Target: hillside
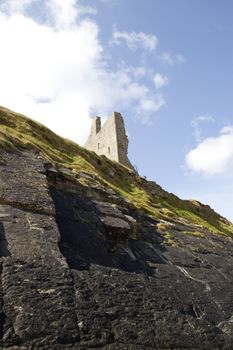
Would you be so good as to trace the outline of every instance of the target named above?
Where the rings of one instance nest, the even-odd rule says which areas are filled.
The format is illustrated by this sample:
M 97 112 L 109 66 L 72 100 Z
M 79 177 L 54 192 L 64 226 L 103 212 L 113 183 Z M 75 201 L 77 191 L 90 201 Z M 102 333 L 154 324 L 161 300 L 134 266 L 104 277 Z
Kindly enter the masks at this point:
M 117 163 L 110 161 L 104 156 L 100 157 L 72 142 L 59 137 L 44 126 L 23 116 L 1 107 L 0 108 L 0 142 L 1 148 L 6 150 L 29 149 L 33 149 L 39 151 L 44 158 L 51 161 L 55 167 L 67 169 L 74 178 L 81 170 L 93 176 L 90 178 L 85 177 L 78 180 L 85 186 L 87 186 L 95 184 L 101 186 L 107 185 L 119 194 L 130 200 L 135 207 L 143 210 L 157 219 L 166 220 L 170 223 L 177 222 L 187 223 L 201 232 L 206 230 L 213 233 L 229 235 L 233 234 L 233 225 L 228 221 L 216 213 L 209 206 L 204 205 L 197 201 L 185 201 L 172 194 L 165 191 L 159 186 L 155 182 L 147 181 L 121 165 Z
M 61 138 L 43 126 L 21 115 L 0 107 L 0 259 L 1 263 L 0 294 L 0 343 L 4 349 L 131 349 L 135 350 L 158 349 L 230 349 L 233 341 L 232 301 L 233 225 L 209 207 L 194 200 L 182 200 L 173 194 L 167 192 L 154 182 L 148 181 L 125 167 L 87 150 L 68 140 Z

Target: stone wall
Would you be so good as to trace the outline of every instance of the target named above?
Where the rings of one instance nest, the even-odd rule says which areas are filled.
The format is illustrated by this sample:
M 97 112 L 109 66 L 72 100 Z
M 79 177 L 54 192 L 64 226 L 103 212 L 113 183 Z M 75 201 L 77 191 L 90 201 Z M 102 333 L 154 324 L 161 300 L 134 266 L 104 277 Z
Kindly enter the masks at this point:
M 101 128 L 101 117 L 96 117 L 93 121 L 90 135 L 85 145 L 86 148 L 95 152 L 99 155 L 104 155 L 111 160 L 116 161 L 134 170 L 134 169 L 127 156 L 128 150 L 128 140 L 125 129 L 124 122 L 123 118 L 120 113 L 114 112 L 111 117 L 110 116 Z

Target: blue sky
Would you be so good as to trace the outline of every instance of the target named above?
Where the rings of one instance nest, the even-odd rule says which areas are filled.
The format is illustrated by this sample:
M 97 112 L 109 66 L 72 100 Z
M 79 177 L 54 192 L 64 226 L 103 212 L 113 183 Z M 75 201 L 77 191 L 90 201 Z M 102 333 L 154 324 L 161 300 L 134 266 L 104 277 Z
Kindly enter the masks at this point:
M 233 4 L 231 0 L 82 0 L 0 0 L 0 37 L 1 47 L 0 66 L 1 85 L 0 90 L 0 104 L 26 114 L 43 123 L 58 133 L 82 144 L 88 135 L 92 117 L 96 115 L 106 117 L 113 111 L 120 111 L 124 117 L 130 140 L 129 153 L 132 163 L 138 167 L 140 174 L 157 182 L 167 190 L 185 198 L 194 198 L 210 205 L 233 222 L 233 113 L 232 109 L 233 91 L 233 21 Z

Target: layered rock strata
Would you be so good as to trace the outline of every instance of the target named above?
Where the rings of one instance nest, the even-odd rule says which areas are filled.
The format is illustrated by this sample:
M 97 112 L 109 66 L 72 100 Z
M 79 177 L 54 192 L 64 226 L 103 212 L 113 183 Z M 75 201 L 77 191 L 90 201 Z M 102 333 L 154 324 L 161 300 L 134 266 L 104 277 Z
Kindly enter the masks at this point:
M 157 220 L 137 210 L 126 200 L 107 187 L 97 185 L 86 187 L 81 184 L 80 177 L 91 176 L 84 173 L 75 177 L 63 169 L 57 169 L 34 151 L 2 152 L 0 168 L 0 328 L 1 348 L 6 349 L 89 349 L 96 348 L 105 350 L 126 349 L 138 350 L 159 349 L 231 349 L 233 342 L 233 271 L 233 245 L 232 238 L 205 233 L 207 238 L 182 234 L 178 225 L 173 227 L 177 239 L 175 245 L 168 245 L 162 233 L 156 229 Z

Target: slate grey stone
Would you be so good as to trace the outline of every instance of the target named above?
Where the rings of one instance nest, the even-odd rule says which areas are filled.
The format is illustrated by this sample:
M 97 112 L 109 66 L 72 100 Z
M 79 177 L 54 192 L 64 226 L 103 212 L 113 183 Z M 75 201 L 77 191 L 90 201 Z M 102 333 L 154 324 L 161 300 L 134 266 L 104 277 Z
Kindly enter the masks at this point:
M 83 187 L 70 176 L 60 176 L 58 171 L 53 171 L 54 176 L 50 176 L 45 160 L 32 151 L 2 154 L 0 168 L 0 345 L 2 349 L 79 349 L 127 350 L 178 349 L 232 349 L 233 339 L 233 288 L 233 242 L 230 237 L 207 235 L 206 239 L 182 234 L 178 227 L 173 229 L 177 239 L 177 246 L 168 246 L 163 237 L 155 228 L 156 220 L 139 211 L 118 195 L 112 196 L 105 191 Z

